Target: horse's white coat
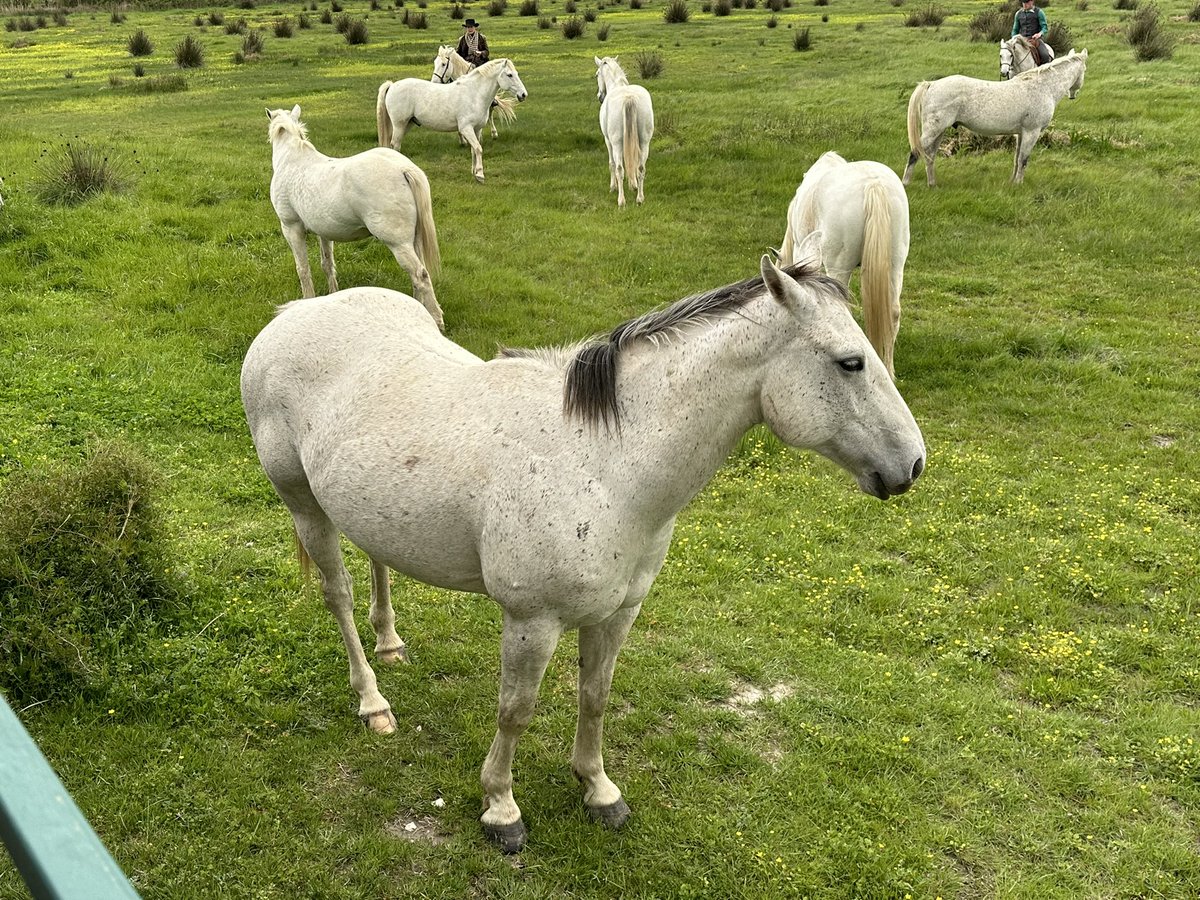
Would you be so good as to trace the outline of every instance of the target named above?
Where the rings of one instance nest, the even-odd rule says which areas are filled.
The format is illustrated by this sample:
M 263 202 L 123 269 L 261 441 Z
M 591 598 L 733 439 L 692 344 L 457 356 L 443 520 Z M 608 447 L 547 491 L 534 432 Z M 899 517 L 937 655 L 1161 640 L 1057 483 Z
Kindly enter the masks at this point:
M 450 84 L 441 84 L 414 78 L 382 82 L 377 95 L 377 127 L 379 144 L 400 150 L 404 135 L 411 123 L 439 131 L 458 132 L 472 149 L 472 173 L 479 182 L 484 180 L 481 138 L 483 126 L 487 122 L 493 100 L 500 91 L 507 91 L 523 102 L 528 95 L 515 67 L 508 58 L 500 58 L 485 63 Z
M 787 228 L 778 257 L 782 266 L 804 261 L 795 251 L 809 234 L 821 232 L 820 251 L 826 272 L 848 289 L 852 271 L 862 265 L 861 291 L 866 334 L 890 373 L 894 376 L 893 350 L 900 320 L 903 273 L 910 242 L 909 208 L 906 193 L 898 176 L 889 167 L 874 161 L 848 162 L 833 150 L 823 154 L 805 174 L 787 211 Z
M 956 75 L 918 84 L 911 97 L 908 109 L 908 132 L 911 151 L 902 181 L 908 185 L 917 159 L 924 157 L 928 185 L 935 185 L 934 160 L 942 134 L 953 124 L 960 124 L 977 133 L 991 135 L 1016 134 L 1012 183 L 1022 183 L 1029 157 L 1037 140 L 1052 119 L 1058 102 L 1065 97 L 1075 98 L 1084 82 L 1088 53 L 1086 49 L 1077 54 L 1073 50 L 1066 56 L 1005 81 L 993 82 Z
M 434 59 L 434 68 L 430 80 L 435 83 L 446 84 L 454 81 L 472 70 L 471 64 L 458 54 L 456 48 L 450 45 L 441 45 Z M 497 110 L 506 123 L 515 121 L 515 100 L 508 96 L 498 96 L 493 99 L 489 122 L 493 138 L 499 137 L 495 122 Z
M 319 237 L 322 264 L 330 293 L 338 291 L 332 244 L 374 236 L 388 246 L 399 264 L 411 277 L 415 294 L 440 326 L 443 315 L 434 293 L 431 276 L 441 265 L 428 181 L 422 170 L 399 152 L 378 147 L 347 158 L 332 158 L 320 153 L 308 139 L 298 105 L 291 110 L 267 110 L 273 169 L 269 193 L 284 235 L 292 250 L 304 298 L 316 295 L 308 258 L 306 233 L 311 232 Z
M 787 444 L 816 450 L 852 472 L 863 490 L 882 498 L 907 490 L 925 467 L 922 433 L 832 281 L 803 273 L 798 281 L 763 259 L 763 282 L 749 281 L 699 299 L 737 291 L 738 304 L 696 314 L 685 299 L 658 316 L 686 308 L 682 322 L 588 349 L 606 352 L 617 346 L 619 428 L 564 412 L 564 378 L 574 351 L 536 353 L 486 362 L 441 336 L 424 310 L 403 294 L 364 287 L 286 305 L 255 339 L 243 365 L 241 386 L 249 427 L 264 469 L 292 514 L 303 547 L 320 570 L 326 603 L 339 622 L 362 715 L 377 731 L 392 731 L 396 723 L 364 654 L 354 625 L 351 580 L 339 551 L 339 531 L 368 553 L 385 586 L 388 567 L 433 585 L 490 595 L 503 609 L 498 729 L 482 770 L 485 830 L 511 850 L 524 843 L 521 814 L 512 794 L 512 761 L 519 737 L 531 719 L 543 673 L 563 631 L 579 628 L 579 716 L 572 760 L 588 809 L 615 825 L 628 814 L 619 790 L 606 775 L 601 754 L 602 722 L 616 656 L 667 553 L 677 513 L 705 485 L 748 428 L 763 421 Z M 374 595 L 371 616 L 381 657 L 403 653 L 385 589 Z
M 1033 48 L 1025 37 L 1021 35 L 1016 35 L 1009 39 L 999 41 L 1000 67 L 1000 78 L 1006 79 L 1037 67 L 1037 62 Z M 1054 57 L 1053 47 L 1048 43 L 1044 43 L 1052 61 Z
M 636 189 L 636 203 L 644 202 L 645 168 L 654 127 L 654 115 L 650 95 L 644 87 L 631 84 L 617 59 L 613 57 L 594 57 L 597 71 L 598 98 L 601 102 L 599 121 L 607 149 L 610 171 L 610 191 L 618 190 L 618 207 L 625 206 L 624 180 L 628 179 L 630 187 Z

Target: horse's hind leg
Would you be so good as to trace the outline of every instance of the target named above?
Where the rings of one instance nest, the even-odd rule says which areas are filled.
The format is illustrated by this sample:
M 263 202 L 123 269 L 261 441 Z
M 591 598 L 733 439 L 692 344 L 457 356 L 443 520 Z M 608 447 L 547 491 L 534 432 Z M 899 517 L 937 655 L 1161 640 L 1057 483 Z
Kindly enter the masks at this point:
M 578 693 L 579 713 L 572 760 L 572 770 L 584 787 L 584 803 L 590 815 L 598 821 L 615 828 L 624 823 L 631 813 L 619 789 L 605 774 L 602 755 L 603 721 L 617 656 L 640 609 L 639 605 L 631 608 L 621 609 L 599 624 L 583 627 L 579 630 L 579 661 L 580 667 Z
M 396 731 L 396 722 L 388 702 L 379 691 L 375 675 L 366 659 L 354 620 L 353 609 L 352 581 L 343 559 L 337 530 L 305 486 L 302 494 L 296 491 L 281 492 L 293 516 L 302 547 L 316 565 L 320 573 L 325 604 L 337 621 L 349 659 L 350 683 L 360 699 L 359 716 L 372 731 L 383 735 Z
M 371 557 L 371 598 L 370 621 L 376 636 L 375 656 L 380 663 L 389 664 L 409 661 L 404 642 L 396 632 L 394 611 L 391 603 L 389 571 L 387 566 Z
M 1031 132 L 1022 132 L 1016 135 L 1016 144 L 1014 156 L 1014 166 L 1011 183 L 1018 184 L 1023 182 L 1024 175 L 1032 150 L 1040 136 L 1041 130 Z
M 319 239 L 321 258 L 321 264 L 327 278 L 327 293 L 334 293 L 338 291 L 336 272 L 336 267 L 334 259 L 333 242 L 322 237 Z
M 561 627 L 555 620 L 518 620 L 505 613 L 501 645 L 501 681 L 499 695 L 498 728 L 481 771 L 484 811 L 481 820 L 485 834 L 506 853 L 518 852 L 525 844 L 526 830 L 512 792 L 512 764 L 518 740 L 532 718 L 541 681 L 561 634 Z
M 308 258 L 307 239 L 307 233 L 304 225 L 299 222 L 286 225 L 281 222 L 282 231 L 293 253 L 296 270 L 300 280 L 302 297 L 307 298 L 315 296 L 315 290 Z

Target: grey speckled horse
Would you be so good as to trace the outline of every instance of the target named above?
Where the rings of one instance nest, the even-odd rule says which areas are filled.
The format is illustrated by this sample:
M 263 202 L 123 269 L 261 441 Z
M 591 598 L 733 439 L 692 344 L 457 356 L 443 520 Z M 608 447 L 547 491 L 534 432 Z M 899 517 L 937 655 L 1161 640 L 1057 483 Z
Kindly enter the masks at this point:
M 486 362 L 443 337 L 428 312 L 407 296 L 373 287 L 290 303 L 254 340 L 243 365 L 241 387 L 248 423 L 262 466 L 291 513 L 303 548 L 320 571 L 325 601 L 341 628 L 361 715 L 375 732 L 393 732 L 396 721 L 366 658 L 354 623 L 351 582 L 339 545 L 339 532 L 369 554 L 375 588 L 370 616 L 381 662 L 405 657 L 387 590 L 388 567 L 432 585 L 491 596 L 503 609 L 498 727 L 482 769 L 484 831 L 506 851 L 520 850 L 527 836 L 513 792 L 512 762 L 519 738 L 532 718 L 540 683 L 562 633 L 579 630 L 579 714 L 571 764 L 592 817 L 614 827 L 626 820 L 630 808 L 605 771 L 601 748 L 604 715 L 616 658 L 668 551 L 677 514 L 703 488 L 749 427 L 764 422 L 787 445 L 814 449 L 847 469 L 867 494 L 883 499 L 909 490 L 926 465 L 922 434 L 876 353 L 854 321 L 841 285 L 802 266 L 781 271 L 764 258 L 760 277 L 686 299 L 618 326 L 604 339 L 557 351 L 515 351 Z

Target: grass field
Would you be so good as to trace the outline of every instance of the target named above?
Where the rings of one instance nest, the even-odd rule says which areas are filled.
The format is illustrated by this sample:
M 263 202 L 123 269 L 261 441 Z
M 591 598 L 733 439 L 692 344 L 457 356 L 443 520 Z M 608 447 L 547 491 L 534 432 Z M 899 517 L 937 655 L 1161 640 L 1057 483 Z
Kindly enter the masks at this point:
M 553 897 L 1182 898 L 1200 895 L 1200 580 L 1197 576 L 1200 146 L 1200 25 L 1187 20 L 1193 0 L 1159 3 L 1174 56 L 1140 64 L 1123 37 L 1127 14 L 1104 2 L 1053 2 L 1045 9 L 1090 55 L 1080 99 L 1064 102 L 1017 189 L 1008 148 L 939 159 L 939 188 L 909 187 L 913 235 L 896 360 L 899 385 L 927 439 L 929 470 L 911 493 L 883 505 L 858 492 L 845 472 L 755 430 L 680 518 L 673 550 L 618 663 L 606 729 L 607 766 L 635 813 L 617 834 L 588 822 L 568 765 L 575 713 L 572 637 L 558 650 L 516 761 L 516 791 L 532 836 L 517 860 L 500 856 L 480 836 L 478 772 L 494 731 L 500 612 L 488 599 L 398 582 L 394 604 L 413 664 L 378 672 L 401 727 L 387 739 L 363 731 L 334 622 L 295 567 L 289 518 L 260 471 L 243 419 L 236 383 L 246 346 L 299 284 L 267 195 L 271 168 L 264 109 L 299 105 L 318 149 L 342 157 L 374 145 L 374 99 L 381 80 L 429 75 L 436 47 L 462 34 L 445 1 L 429 4 L 427 30 L 404 27 L 405 10 L 342 0 L 370 37 L 353 46 L 308 8 L 311 27 L 277 39 L 274 21 L 306 11 L 298 5 L 153 10 L 67 9 L 67 24 L 0 36 L 0 491 L 118 446 L 146 461 L 160 518 L 156 541 L 172 602 L 104 624 L 75 680 L 27 686 L 5 673 L 8 699 L 144 897 Z M 941 28 L 903 27 L 916 1 L 840 0 L 709 14 L 694 0 L 687 24 L 666 25 L 661 0 L 603 6 L 578 40 L 564 39 L 565 0 L 539 4 L 551 24 L 469 3 L 496 55 L 513 57 L 530 95 L 497 141 L 485 136 L 482 186 L 454 136 L 412 131 L 403 149 L 430 176 L 444 266 L 435 284 L 450 336 L 473 352 L 576 341 L 658 304 L 754 275 L 760 254 L 781 241 L 787 204 L 807 167 L 825 150 L 903 167 L 907 97 L 918 80 L 954 73 L 997 78 L 996 46 L 969 40 L 967 22 L 991 2 L 950 0 Z M 597 121 L 593 55 L 619 55 L 635 82 L 637 53 L 659 53 L 665 70 L 648 81 L 657 116 L 643 206 L 617 210 Z M 97 148 L 124 172 L 127 188 L 71 206 L 43 202 L 38 191 L 68 144 Z M 382 244 L 340 245 L 340 284 L 411 288 Z M 204 21 L 216 10 L 266 33 L 261 57 L 235 62 L 245 37 Z M 29 625 L 0 600 L 0 660 Z M 204 45 L 204 67 L 177 70 L 172 49 L 188 34 Z M 16 872 L 0 860 L 0 898 L 25 896 Z M 126 41 L 140 27 L 155 51 L 131 58 Z M 364 558 L 351 556 L 360 597 L 366 593 Z M 797 53 L 792 37 L 807 26 L 812 47 Z

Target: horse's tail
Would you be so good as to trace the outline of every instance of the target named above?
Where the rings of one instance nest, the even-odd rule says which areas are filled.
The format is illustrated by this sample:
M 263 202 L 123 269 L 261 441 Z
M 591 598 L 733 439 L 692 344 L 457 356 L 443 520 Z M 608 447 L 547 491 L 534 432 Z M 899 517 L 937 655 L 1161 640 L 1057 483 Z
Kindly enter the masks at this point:
M 923 156 L 922 148 L 921 133 L 922 110 L 924 97 L 931 83 L 926 80 L 917 85 L 910 99 L 907 117 L 907 126 L 910 149 L 913 153 Z
M 436 276 L 440 270 L 440 254 L 432 207 L 431 194 L 428 178 L 420 168 L 415 165 L 404 171 L 404 177 L 412 193 L 417 208 L 416 227 L 416 252 L 432 276 Z
M 380 146 L 387 147 L 391 146 L 393 131 L 391 119 L 386 106 L 386 99 L 388 91 L 392 85 L 392 81 L 384 81 L 379 88 L 377 100 L 377 119 L 378 141 Z
M 783 267 L 791 265 L 794 261 L 795 243 L 793 239 L 792 231 L 790 221 L 785 226 L 785 234 L 778 253 L 778 266 Z
M 510 123 L 516 119 L 515 108 L 517 102 L 514 97 L 497 95 L 493 100 L 493 107 L 503 121 Z
M 861 288 L 864 319 L 868 338 L 894 378 L 893 347 L 898 323 L 892 312 L 899 307 L 899 296 L 893 296 L 892 216 L 888 193 L 883 184 L 872 178 L 864 188 L 864 239 L 861 264 Z
M 637 171 L 641 160 L 641 148 L 638 134 L 637 121 L 638 114 L 636 100 L 633 96 L 627 93 L 624 99 L 623 108 L 623 156 L 626 179 L 631 186 L 636 186 Z
M 312 559 L 305 548 L 300 538 L 298 531 L 294 528 L 293 533 L 298 562 L 301 572 L 303 582 L 306 586 L 310 581 L 314 564 Z

